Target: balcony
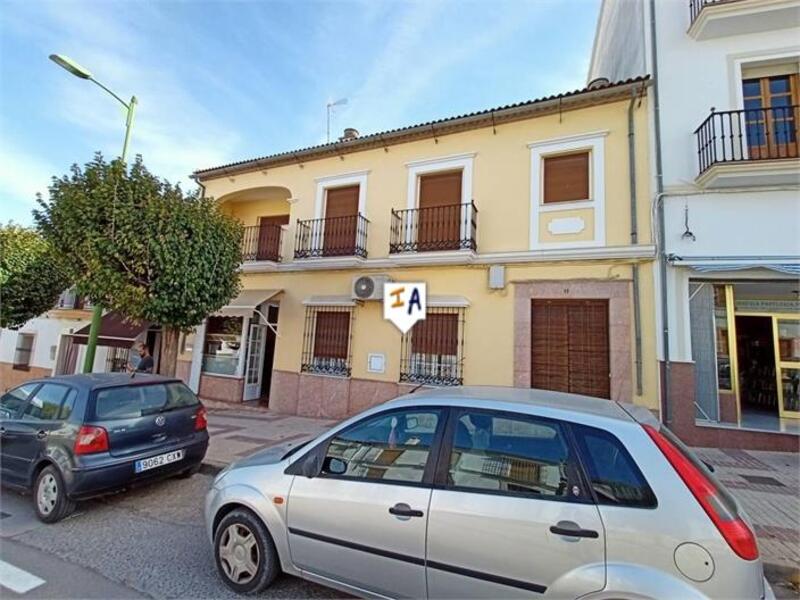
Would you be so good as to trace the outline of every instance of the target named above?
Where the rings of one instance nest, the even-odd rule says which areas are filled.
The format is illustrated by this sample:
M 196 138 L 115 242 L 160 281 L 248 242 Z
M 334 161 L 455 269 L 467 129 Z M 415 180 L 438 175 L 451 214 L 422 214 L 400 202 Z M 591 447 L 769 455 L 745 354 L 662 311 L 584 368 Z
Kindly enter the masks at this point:
M 295 241 L 294 258 L 299 259 L 333 257 L 354 257 L 367 258 L 367 232 L 369 221 L 361 214 L 356 215 L 306 220 L 298 220 Z
M 92 305 L 88 298 L 78 295 L 75 289 L 72 288 L 61 293 L 58 298 L 54 307 L 55 310 L 68 311 L 88 311 L 92 309 Z
M 704 40 L 728 36 L 764 32 L 800 26 L 800 0 L 689 0 L 690 20 L 689 35 L 696 40 Z
M 696 181 L 699 186 L 713 188 L 776 185 L 795 185 L 800 183 L 799 167 L 800 145 L 798 141 L 798 124 L 800 109 L 797 105 L 766 108 L 712 112 L 694 132 L 696 137 L 699 171 Z
M 242 258 L 243 262 L 263 261 L 280 262 L 283 236 L 283 230 L 282 226 L 273 224 L 264 224 L 260 225 L 244 227 L 244 233 L 242 243 Z
M 477 209 L 473 202 L 468 203 L 447 205 L 413 209 L 391 210 L 390 253 L 426 252 L 468 250 L 476 251 Z

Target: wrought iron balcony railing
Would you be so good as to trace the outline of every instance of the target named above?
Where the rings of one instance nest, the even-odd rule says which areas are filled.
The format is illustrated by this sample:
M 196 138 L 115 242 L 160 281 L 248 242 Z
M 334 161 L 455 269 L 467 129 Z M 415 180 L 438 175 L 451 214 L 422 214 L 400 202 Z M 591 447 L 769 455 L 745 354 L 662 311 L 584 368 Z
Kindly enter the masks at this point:
M 694 22 L 706 6 L 725 3 L 727 4 L 737 0 L 689 0 L 690 18 L 690 23 L 694 23 Z
M 747 109 L 716 112 L 713 108 L 711 113 L 695 131 L 700 175 L 715 164 L 758 160 L 795 158 L 800 155 L 798 141 L 798 119 L 800 119 L 800 106 L 781 106 L 767 108 Z
M 473 202 L 414 209 L 391 210 L 390 253 L 439 251 L 467 249 L 476 250 L 477 209 Z
M 260 225 L 244 227 L 244 233 L 242 243 L 242 260 L 246 262 L 253 261 L 268 261 L 281 262 L 281 251 L 283 235 L 283 230 L 280 225 L 272 224 L 263 224 Z
M 355 256 L 365 258 L 367 254 L 367 232 L 369 221 L 361 214 L 356 215 L 297 221 L 294 255 L 295 259 L 309 258 Z

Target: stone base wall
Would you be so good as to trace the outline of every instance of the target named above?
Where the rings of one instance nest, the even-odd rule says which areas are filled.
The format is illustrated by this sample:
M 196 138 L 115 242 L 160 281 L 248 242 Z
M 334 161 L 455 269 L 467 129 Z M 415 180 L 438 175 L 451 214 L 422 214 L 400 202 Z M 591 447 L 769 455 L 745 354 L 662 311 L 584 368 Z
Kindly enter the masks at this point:
M 25 382 L 31 380 L 51 376 L 53 369 L 30 366 L 27 370 L 15 369 L 11 363 L 0 362 L 0 390 L 4 392 Z
M 329 376 L 273 370 L 269 408 L 279 413 L 321 418 L 341 419 L 357 413 L 406 393 L 416 386 L 412 385 L 361 379 Z
M 697 425 L 695 417 L 695 388 L 694 363 L 672 362 L 670 366 L 670 379 L 669 392 L 672 417 L 670 429 L 686 443 L 691 446 L 791 452 L 800 452 L 800 436 L 774 432 L 761 432 L 730 427 L 718 427 L 706 425 Z M 721 416 L 725 419 L 730 418 L 730 408 L 721 402 Z M 666 375 L 663 363 L 661 364 L 662 380 Z M 734 409 L 733 422 L 736 423 L 734 398 Z
M 233 403 L 241 403 L 243 399 L 244 378 L 222 377 L 206 374 L 201 374 L 198 397 Z

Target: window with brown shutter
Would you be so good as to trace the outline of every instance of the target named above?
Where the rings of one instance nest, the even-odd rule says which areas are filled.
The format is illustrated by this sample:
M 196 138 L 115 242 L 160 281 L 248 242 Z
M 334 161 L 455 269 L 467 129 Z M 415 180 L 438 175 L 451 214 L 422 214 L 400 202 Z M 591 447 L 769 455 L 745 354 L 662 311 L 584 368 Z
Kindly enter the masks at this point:
M 13 369 L 22 370 L 29 370 L 33 345 L 35 336 L 34 334 L 24 333 L 18 333 L 14 357 Z
M 589 163 L 590 151 L 545 157 L 543 161 L 543 202 L 548 203 L 590 200 L 590 184 L 589 180 L 590 172 Z
M 419 180 L 418 215 L 418 228 L 417 239 L 419 251 L 447 250 L 458 249 L 460 242 L 460 229 L 462 210 L 462 170 L 439 173 L 433 173 L 420 176 Z
M 462 367 L 463 359 L 463 336 L 465 308 L 428 307 L 426 319 L 417 322 L 408 333 L 403 336 L 401 347 L 401 381 L 439 385 L 461 385 L 463 381 Z
M 349 376 L 351 371 L 350 348 L 352 307 L 309 306 L 306 311 L 306 317 L 302 363 L 301 370 L 307 372 L 312 372 L 336 375 Z

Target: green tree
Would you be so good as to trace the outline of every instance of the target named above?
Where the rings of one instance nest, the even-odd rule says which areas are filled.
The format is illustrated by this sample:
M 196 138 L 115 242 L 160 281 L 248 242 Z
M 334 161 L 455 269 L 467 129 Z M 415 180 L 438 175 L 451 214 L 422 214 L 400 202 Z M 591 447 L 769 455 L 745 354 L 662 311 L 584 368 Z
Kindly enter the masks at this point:
M 196 193 L 184 193 L 181 188 L 151 174 L 138 156 L 128 170 L 120 159 L 109 163 L 99 154 L 82 169 L 74 164 L 71 174 L 53 180 L 48 201 L 40 200 L 41 209 L 33 212 L 41 233 L 62 256 L 70 278 L 91 301 L 117 311 L 135 321 L 147 321 L 162 325 L 161 374 L 175 375 L 178 333 L 201 323 L 204 318 L 229 302 L 239 291 L 239 271 L 242 228 L 238 221 L 222 213 L 212 199 L 199 197 Z
M 60 293 L 69 286 L 69 281 L 49 245 L 36 230 L 9 223 L 0 227 L 0 327 L 19 327 L 29 320 L 53 308 Z

